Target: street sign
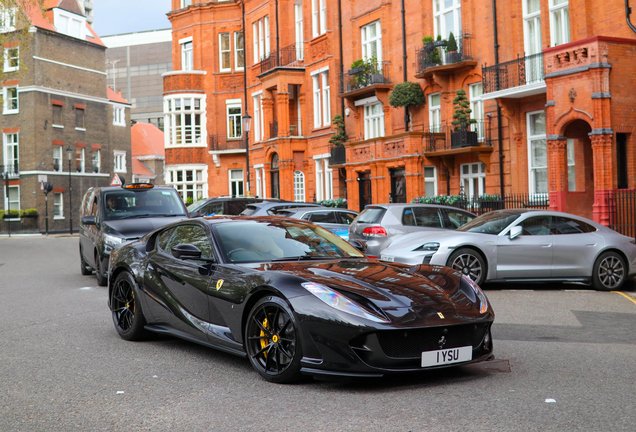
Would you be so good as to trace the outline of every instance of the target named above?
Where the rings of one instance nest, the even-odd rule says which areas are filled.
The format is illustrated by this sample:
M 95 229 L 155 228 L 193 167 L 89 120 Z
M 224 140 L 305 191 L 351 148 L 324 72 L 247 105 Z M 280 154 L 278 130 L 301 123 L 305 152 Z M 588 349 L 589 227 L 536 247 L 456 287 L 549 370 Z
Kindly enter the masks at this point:
M 110 184 L 112 186 L 121 186 L 122 184 L 121 180 L 118 174 L 114 174 L 114 175 Z

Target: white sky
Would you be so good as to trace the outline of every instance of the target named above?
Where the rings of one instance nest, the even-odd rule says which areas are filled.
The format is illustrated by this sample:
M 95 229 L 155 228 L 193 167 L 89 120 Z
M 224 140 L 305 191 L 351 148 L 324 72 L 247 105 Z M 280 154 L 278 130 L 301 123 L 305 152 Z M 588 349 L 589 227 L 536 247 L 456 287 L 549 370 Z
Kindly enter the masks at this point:
M 170 23 L 166 15 L 171 10 L 171 0 L 93 0 L 94 10 L 93 12 L 94 16 L 93 28 L 99 36 L 105 36 L 149 30 L 167 29 L 171 27 Z

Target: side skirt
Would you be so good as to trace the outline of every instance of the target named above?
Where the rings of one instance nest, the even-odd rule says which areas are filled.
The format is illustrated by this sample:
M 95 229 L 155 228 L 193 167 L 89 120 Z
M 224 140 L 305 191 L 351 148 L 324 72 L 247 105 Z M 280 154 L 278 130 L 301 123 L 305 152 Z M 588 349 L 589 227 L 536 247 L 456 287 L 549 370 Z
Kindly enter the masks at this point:
M 241 345 L 237 343 L 235 348 L 213 343 L 213 342 L 201 340 L 189 334 L 173 328 L 169 326 L 159 325 L 148 325 L 144 328 L 150 331 L 161 334 L 167 334 L 211 348 L 229 353 L 241 357 L 246 358 L 247 356 Z

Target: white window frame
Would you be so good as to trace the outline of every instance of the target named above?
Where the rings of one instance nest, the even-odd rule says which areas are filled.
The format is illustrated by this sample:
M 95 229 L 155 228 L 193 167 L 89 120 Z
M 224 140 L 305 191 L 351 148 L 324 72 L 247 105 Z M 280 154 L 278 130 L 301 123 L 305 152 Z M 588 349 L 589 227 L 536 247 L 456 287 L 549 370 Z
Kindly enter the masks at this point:
M 477 132 L 478 140 L 483 142 L 485 135 L 484 124 L 484 103 L 482 98 L 483 94 L 483 85 L 481 82 L 469 85 L 469 97 L 471 113 L 470 117 L 478 122 L 471 126 L 473 131 Z
M 355 106 L 362 105 L 363 109 L 364 133 L 364 139 L 372 139 L 385 136 L 385 122 L 384 107 L 377 97 L 371 97 L 364 100 L 355 102 Z M 380 113 L 373 114 L 372 111 L 376 107 L 380 107 Z
M 441 93 L 433 93 L 428 96 L 429 101 L 429 128 L 432 133 L 441 132 Z M 433 100 L 435 97 L 439 97 L 439 104 L 433 106 Z
M 433 185 L 433 193 L 431 196 L 437 196 L 438 194 L 437 171 L 437 167 L 435 166 L 424 166 L 423 172 L 424 184 L 424 188 L 425 196 L 429 197 L 426 193 L 426 185 L 432 183 Z M 431 169 L 432 168 L 433 170 L 433 175 L 431 176 L 427 176 L 426 173 L 427 169 Z
M 326 21 L 327 17 L 326 10 L 327 6 L 326 4 L 326 0 L 312 0 L 312 36 L 316 37 L 323 34 L 327 31 Z
M 166 185 L 171 186 L 179 193 L 183 201 L 187 202 L 187 195 L 192 192 L 193 202 L 208 197 L 208 165 L 204 164 L 186 164 L 182 165 L 173 165 L 166 167 L 165 176 L 165 181 Z M 187 180 L 187 172 L 192 171 L 192 180 Z M 201 180 L 196 178 L 200 172 Z M 181 181 L 177 180 L 181 172 Z
M 550 20 L 550 30 L 551 46 L 561 45 L 570 42 L 570 31 L 569 8 L 569 1 L 565 0 L 559 3 L 554 0 L 549 0 Z M 560 26 L 559 23 L 559 18 L 560 20 Z
M 228 192 L 230 196 L 245 196 L 245 175 L 243 169 L 228 169 Z M 239 185 L 243 192 L 242 194 L 234 194 L 233 191 L 235 187 L 237 192 L 239 189 Z M 241 176 L 240 178 L 233 178 L 232 174 L 240 172 Z
M 294 4 L 295 29 L 295 33 L 296 55 L 297 60 L 304 60 L 304 37 L 303 18 L 303 14 L 302 1 L 301 1 Z
M 529 12 L 528 2 L 533 0 L 523 0 L 522 4 L 524 24 L 524 47 L 526 56 L 532 55 L 541 52 L 542 48 L 541 13 L 540 7 L 536 11 Z M 533 35 L 531 32 L 531 27 L 535 30 Z
M 258 164 L 254 166 L 256 178 L 256 196 L 260 198 L 265 198 L 266 188 L 266 180 L 265 169 L 264 164 Z
M 21 208 L 20 191 L 20 184 L 16 185 L 9 185 L 7 190 L 7 185 L 4 185 L 3 193 L 4 199 L 4 207 L 5 211 L 8 210 L 14 211 L 14 210 L 19 212 Z M 16 190 L 16 194 L 17 198 L 16 200 L 12 200 L 9 206 L 10 194 L 10 190 Z M 5 219 L 8 221 L 17 220 L 21 219 L 19 217 L 15 218 Z
M 0 7 L 0 32 L 10 32 L 15 30 L 15 24 L 16 18 L 15 20 L 16 12 L 17 8 L 10 8 Z
M 19 70 L 19 60 L 20 56 L 19 51 L 19 46 L 16 46 L 8 48 L 4 48 L 4 63 L 3 72 L 10 72 Z M 11 66 L 12 60 L 15 60 L 15 65 Z M 13 56 L 12 53 L 16 53 Z
M 19 113 L 19 92 L 17 84 L 16 86 L 11 86 L 3 87 L 3 114 L 15 114 Z M 15 97 L 10 97 L 9 93 L 11 88 L 15 90 Z M 12 101 L 15 101 L 15 108 L 10 108 Z
M 226 102 L 226 115 L 227 139 L 242 139 L 242 103 L 241 99 L 227 99 Z M 238 115 L 236 114 L 230 114 L 230 109 L 237 109 L 237 107 L 239 111 Z M 232 127 L 232 117 L 234 117 L 234 127 Z
M 3 133 L 3 162 L 5 166 L 12 166 L 19 165 L 19 132 L 13 133 Z
M 382 52 L 382 36 L 381 21 L 377 20 L 361 27 L 361 39 L 362 59 L 366 61 L 370 60 L 374 56 L 373 52 L 375 47 L 375 56 L 377 60 L 377 65 L 378 69 L 382 68 L 383 55 Z M 375 36 L 371 36 L 371 31 L 375 26 Z
M 126 161 L 126 151 L 116 150 L 113 151 L 114 160 L 114 164 L 113 165 L 115 174 L 116 173 L 125 173 L 127 172 Z
M 53 220 L 61 220 L 65 219 L 64 214 L 64 197 L 62 193 L 54 192 L 53 195 Z
M 566 146 L 567 159 L 568 181 L 568 191 L 571 192 L 576 191 L 576 168 L 575 147 L 575 143 L 574 139 L 568 138 Z
M 193 37 L 189 37 L 178 40 L 181 47 L 181 70 L 186 71 L 190 71 L 194 70 L 193 61 Z
M 456 38 L 462 35 L 461 16 L 461 0 L 452 0 L 452 5 L 446 8 L 444 0 L 433 0 L 434 32 L 435 38 L 436 40 L 438 35 L 441 35 L 442 39 L 447 40 L 451 32 L 452 32 Z M 445 18 L 448 14 L 452 14 L 452 28 L 448 28 Z
M 253 102 L 254 117 L 253 122 L 254 138 L 255 142 L 261 142 L 264 138 L 264 123 L 262 105 L 262 91 L 260 91 L 252 94 Z
M 75 171 L 80 173 L 85 173 L 85 148 L 83 147 L 76 147 L 76 152 L 75 150 L 76 158 Z M 79 166 L 80 170 L 78 171 L 77 170 L 77 163 L 79 160 Z
M 547 133 L 531 135 L 531 116 L 541 114 L 544 116 L 544 124 L 548 125 L 545 116 L 545 111 L 541 110 L 540 111 L 526 112 L 527 136 L 528 166 L 529 186 L 529 193 L 532 195 L 546 196 L 548 192 L 549 186 L 546 184 L 546 191 L 543 192 L 537 191 L 535 186 L 536 180 L 536 171 L 545 170 L 546 174 L 546 183 L 547 181 L 547 172 L 548 168 L 547 153 Z M 543 146 L 545 147 L 546 159 L 546 164 L 539 166 L 533 166 L 532 149 L 532 141 L 543 141 Z
M 242 45 L 241 47 L 240 39 L 242 35 L 242 32 L 234 32 L 234 69 L 237 71 L 241 71 L 244 69 L 245 61 L 245 39 L 246 38 L 242 37 Z M 242 57 L 238 54 L 242 54 L 243 62 L 243 66 L 239 65 L 239 59 Z
M 485 164 L 481 162 L 473 162 L 475 163 L 461 164 L 459 165 L 460 173 L 460 185 L 464 186 L 464 195 L 470 199 L 479 197 L 485 193 L 485 181 L 486 175 L 485 168 Z M 468 168 L 469 173 L 464 173 L 464 167 Z M 475 190 L 475 184 L 474 180 L 477 180 L 477 190 Z M 474 172 L 477 167 L 476 172 Z
M 314 128 L 319 128 L 322 124 L 322 109 L 320 83 L 320 73 L 312 74 L 313 90 L 313 104 L 314 124 Z
M 117 105 L 113 105 L 113 125 L 117 126 L 124 127 L 126 126 L 125 115 L 125 106 Z
M 183 8 L 190 6 L 192 4 L 192 0 L 180 0 L 180 7 Z
M 62 146 L 58 145 L 54 145 L 53 148 L 53 171 L 56 172 L 62 172 L 63 170 L 63 150 Z M 58 163 L 58 169 L 56 170 L 55 168 L 55 164 L 56 160 Z
M 86 16 L 78 15 L 56 7 L 57 8 L 53 8 L 55 27 L 58 32 L 80 39 L 86 39 Z
M 220 72 L 228 72 L 232 71 L 231 58 L 232 47 L 230 33 L 228 32 L 219 33 L 219 39 L 218 43 L 219 47 L 219 68 Z M 224 67 L 224 59 L 223 57 L 225 53 L 227 56 L 227 67 Z M 227 45 L 226 49 L 223 48 L 223 39 L 227 39 Z
M 165 148 L 182 147 L 206 147 L 206 141 L 202 138 L 206 136 L 206 96 L 201 94 L 179 94 L 164 97 L 164 142 Z M 186 109 L 188 102 L 190 108 Z M 186 124 L 189 120 L 190 124 Z
M 329 167 L 331 153 L 327 153 L 319 155 L 314 155 L 313 157 L 315 164 L 316 199 L 318 201 L 333 199 L 333 170 Z
M 313 91 L 313 99 L 314 129 L 321 127 L 331 125 L 331 114 L 330 107 L 331 103 L 330 98 L 329 71 L 329 67 L 325 67 L 311 72 Z
M 294 199 L 295 202 L 306 202 L 305 183 L 305 174 L 300 170 L 295 170 L 293 177 Z
M 101 171 L 101 149 L 93 149 L 93 152 L 91 164 L 91 172 L 96 173 L 100 173 Z M 94 170 L 95 165 L 97 167 L 97 171 Z
M 269 20 L 268 15 L 266 15 L 253 23 L 253 52 L 254 64 L 258 63 L 269 56 L 270 50 Z

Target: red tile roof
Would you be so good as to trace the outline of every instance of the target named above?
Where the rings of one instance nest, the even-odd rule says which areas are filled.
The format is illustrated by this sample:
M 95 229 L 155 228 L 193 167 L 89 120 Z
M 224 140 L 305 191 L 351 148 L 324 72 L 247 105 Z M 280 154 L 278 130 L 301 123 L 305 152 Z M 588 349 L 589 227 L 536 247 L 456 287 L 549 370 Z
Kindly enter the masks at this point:
M 111 87 L 107 87 L 107 96 L 110 101 L 126 104 L 131 104 L 127 100 L 122 97 L 121 94 L 116 93 Z
M 155 174 L 148 169 L 145 165 L 136 158 L 132 156 L 132 171 L 135 176 L 154 176 Z
M 132 156 L 143 156 L 152 155 L 165 156 L 164 141 L 164 133 L 154 125 L 147 123 L 137 123 L 131 127 L 131 152 Z

